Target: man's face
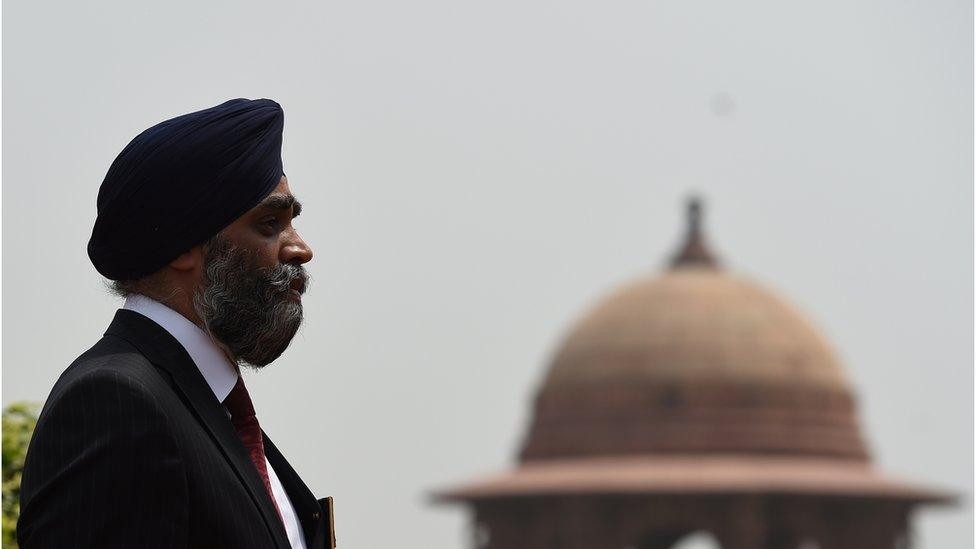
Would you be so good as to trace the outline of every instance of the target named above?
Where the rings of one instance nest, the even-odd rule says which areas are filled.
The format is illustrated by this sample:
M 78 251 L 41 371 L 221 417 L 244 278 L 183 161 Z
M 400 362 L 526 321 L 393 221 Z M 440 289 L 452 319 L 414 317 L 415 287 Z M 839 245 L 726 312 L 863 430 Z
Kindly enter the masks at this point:
M 269 196 L 222 231 L 204 250 L 203 279 L 194 297 L 194 306 L 207 331 L 230 352 L 239 363 L 261 367 L 273 361 L 286 349 L 303 321 L 301 297 L 307 286 L 308 278 L 302 265 L 312 259 L 312 251 L 293 227 L 292 221 L 301 211 L 301 206 L 290 192 L 286 178 L 282 177 L 281 182 Z

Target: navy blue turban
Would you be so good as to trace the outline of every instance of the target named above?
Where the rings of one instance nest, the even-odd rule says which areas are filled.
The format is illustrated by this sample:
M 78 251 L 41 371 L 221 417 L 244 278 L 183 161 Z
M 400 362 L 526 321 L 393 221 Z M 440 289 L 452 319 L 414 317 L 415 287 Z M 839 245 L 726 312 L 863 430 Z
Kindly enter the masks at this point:
M 97 271 L 111 280 L 135 280 L 158 270 L 192 247 L 205 241 L 262 201 L 278 185 L 283 174 L 281 155 L 283 111 L 276 102 L 266 99 L 253 100 L 235 99 L 211 108 L 170 119 L 147 129 L 132 140 L 114 161 L 100 187 L 97 199 L 97 217 L 88 246 L 88 254 Z

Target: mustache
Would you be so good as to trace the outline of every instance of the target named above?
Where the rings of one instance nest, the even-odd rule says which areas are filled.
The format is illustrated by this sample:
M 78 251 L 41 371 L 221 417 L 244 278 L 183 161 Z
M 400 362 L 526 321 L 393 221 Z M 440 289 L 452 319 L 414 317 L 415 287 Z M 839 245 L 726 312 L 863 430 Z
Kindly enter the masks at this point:
M 310 277 L 303 266 L 289 263 L 283 263 L 269 269 L 264 278 L 268 289 L 271 294 L 275 294 L 284 293 L 293 289 L 304 295 L 310 284 Z

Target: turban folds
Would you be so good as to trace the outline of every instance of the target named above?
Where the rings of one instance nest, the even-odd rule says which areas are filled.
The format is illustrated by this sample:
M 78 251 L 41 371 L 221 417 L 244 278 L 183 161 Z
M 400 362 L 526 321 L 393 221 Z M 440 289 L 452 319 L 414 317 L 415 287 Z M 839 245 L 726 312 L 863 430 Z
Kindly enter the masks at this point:
M 192 247 L 205 241 L 262 201 L 278 185 L 283 174 L 281 155 L 283 111 L 276 102 L 266 99 L 253 100 L 235 99 L 211 108 L 170 119 L 147 129 L 132 140 L 115 159 L 99 189 L 97 200 L 97 216 L 88 245 L 88 254 L 97 271 L 111 280 L 135 280 L 158 270 Z

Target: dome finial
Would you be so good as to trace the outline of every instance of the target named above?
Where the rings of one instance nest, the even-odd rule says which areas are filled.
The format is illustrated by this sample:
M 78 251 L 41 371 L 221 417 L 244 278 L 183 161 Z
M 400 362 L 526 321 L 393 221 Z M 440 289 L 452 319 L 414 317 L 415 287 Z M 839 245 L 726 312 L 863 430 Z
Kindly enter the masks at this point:
M 670 268 L 693 267 L 720 268 L 717 260 L 706 247 L 702 230 L 702 222 L 703 200 L 697 196 L 690 196 L 687 202 L 687 231 L 684 244 L 681 249 L 672 259 Z

